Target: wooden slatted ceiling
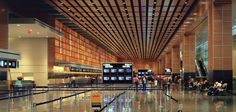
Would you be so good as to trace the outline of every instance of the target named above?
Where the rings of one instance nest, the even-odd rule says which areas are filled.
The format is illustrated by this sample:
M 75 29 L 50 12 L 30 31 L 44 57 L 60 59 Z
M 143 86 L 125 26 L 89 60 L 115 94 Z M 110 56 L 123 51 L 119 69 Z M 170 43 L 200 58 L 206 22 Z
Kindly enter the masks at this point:
M 90 35 L 109 49 L 115 54 L 119 57 L 123 58 L 136 59 L 157 59 L 163 51 L 169 40 L 173 37 L 175 32 L 180 25 L 187 13 L 191 8 L 195 0 L 46 0 L 50 5 L 54 7 L 57 11 L 68 18 L 77 25 L 72 27 L 73 30 L 81 29 Z

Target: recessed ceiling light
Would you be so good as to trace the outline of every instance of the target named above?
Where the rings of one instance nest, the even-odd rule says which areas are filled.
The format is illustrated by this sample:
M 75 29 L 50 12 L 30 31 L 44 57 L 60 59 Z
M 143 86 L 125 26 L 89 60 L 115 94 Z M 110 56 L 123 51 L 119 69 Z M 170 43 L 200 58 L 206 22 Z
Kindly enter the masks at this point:
M 48 38 L 50 36 L 45 36 Z
M 187 21 L 184 23 L 188 24 L 191 22 Z
M 39 32 L 37 32 L 37 35 L 39 35 Z
M 153 3 L 156 4 L 156 2 Z
M 188 2 L 185 2 L 186 5 Z
M 20 25 L 21 24 L 17 24 L 18 28 Z
M 23 36 L 18 36 L 18 38 L 21 38 Z

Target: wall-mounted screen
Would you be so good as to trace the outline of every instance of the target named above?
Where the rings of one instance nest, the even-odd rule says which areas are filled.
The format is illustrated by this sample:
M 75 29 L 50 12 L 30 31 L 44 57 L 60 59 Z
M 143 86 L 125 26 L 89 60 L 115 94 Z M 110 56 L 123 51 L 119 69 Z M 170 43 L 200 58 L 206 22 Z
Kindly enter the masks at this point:
M 170 68 L 165 68 L 165 72 L 169 72 L 168 73 L 172 72 L 172 69 Z
M 124 80 L 124 77 L 119 77 L 119 79 L 120 81 Z
M 104 69 L 103 72 L 105 73 L 109 73 L 109 69 Z
M 117 73 L 117 69 L 111 69 L 111 73 Z
M 4 67 L 4 61 L 2 60 L 0 60 L 0 67 Z
M 118 69 L 119 74 L 120 73 L 124 73 L 124 69 Z
M 108 81 L 109 79 L 109 77 L 103 77 L 103 80 Z
M 111 81 L 112 79 L 113 81 L 117 80 L 117 77 L 111 77 Z
M 130 69 L 126 69 L 126 73 L 132 73 L 132 70 Z
M 9 60 L 8 63 L 8 67 L 11 68 L 16 68 L 17 66 L 17 62 L 13 60 Z
M 4 72 L 0 71 L 0 81 L 8 80 L 7 79 L 7 72 Z
M 126 77 L 126 80 L 130 80 L 129 81 L 133 79 L 130 77 Z

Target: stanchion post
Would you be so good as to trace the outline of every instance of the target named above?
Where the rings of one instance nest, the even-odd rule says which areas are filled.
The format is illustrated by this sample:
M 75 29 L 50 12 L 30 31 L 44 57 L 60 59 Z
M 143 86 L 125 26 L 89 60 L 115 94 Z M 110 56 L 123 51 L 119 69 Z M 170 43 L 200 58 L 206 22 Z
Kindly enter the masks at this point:
M 59 108 L 61 112 L 62 109 L 62 100 L 63 100 L 61 96 L 59 102 L 60 102 L 59 106 L 61 106 Z
M 34 104 L 33 102 L 31 111 L 33 112 L 37 112 L 37 108 L 35 102 Z

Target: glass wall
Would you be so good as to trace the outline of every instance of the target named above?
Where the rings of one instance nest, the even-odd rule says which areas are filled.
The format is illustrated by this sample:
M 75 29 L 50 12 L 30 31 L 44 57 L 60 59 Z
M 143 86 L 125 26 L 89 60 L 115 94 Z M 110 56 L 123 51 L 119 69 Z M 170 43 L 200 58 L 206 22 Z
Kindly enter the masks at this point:
M 196 32 L 195 50 L 195 62 L 197 70 L 199 76 L 206 76 L 208 72 L 208 30 L 207 21 L 206 21 L 196 30 L 195 34 Z

